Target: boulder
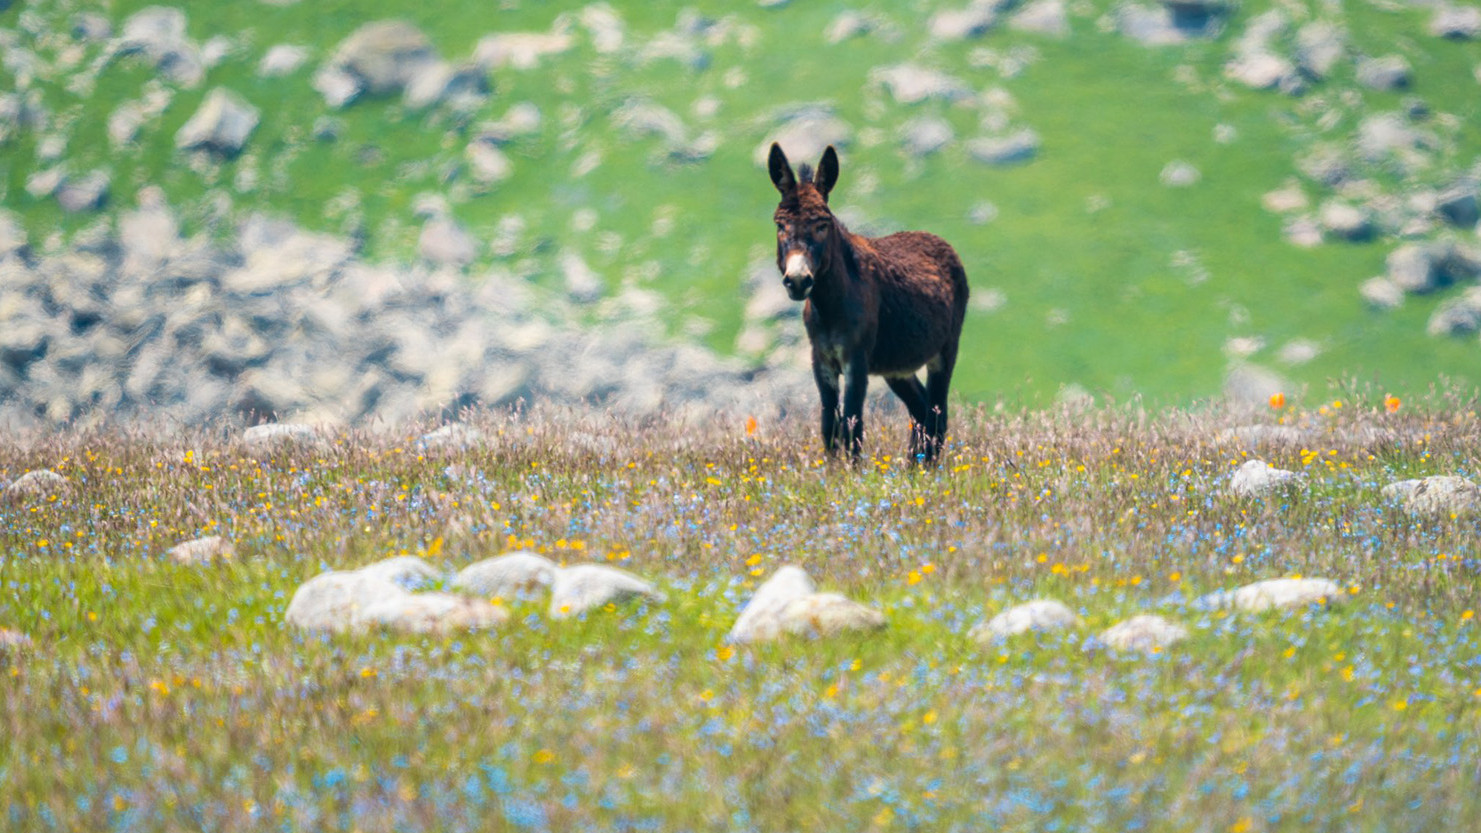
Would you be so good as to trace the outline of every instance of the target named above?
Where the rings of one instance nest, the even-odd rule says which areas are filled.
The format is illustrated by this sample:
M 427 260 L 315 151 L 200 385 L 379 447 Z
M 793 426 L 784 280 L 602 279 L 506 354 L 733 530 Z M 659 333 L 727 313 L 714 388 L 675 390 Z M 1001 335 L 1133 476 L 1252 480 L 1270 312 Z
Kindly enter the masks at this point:
M 645 599 L 660 604 L 667 598 L 650 583 L 626 571 L 600 564 L 584 564 L 560 569 L 556 572 L 552 586 L 549 614 L 552 619 L 570 618 L 610 603 L 616 604 L 638 599 Z
M 1481 510 L 1481 487 L 1466 478 L 1449 475 L 1438 475 L 1424 478 L 1413 488 L 1404 504 L 1407 511 L 1415 515 L 1436 516 L 1470 514 Z
M 1119 651 L 1133 651 L 1155 653 L 1185 639 L 1188 634 L 1186 628 L 1157 615 L 1138 615 L 1110 627 L 1101 634 L 1100 639 L 1108 646 Z
M 971 631 L 970 638 L 981 643 L 1030 631 L 1048 631 L 1077 628 L 1082 622 L 1067 606 L 1057 600 L 1038 599 L 1012 607 L 999 613 L 985 623 L 979 625 Z
M 1070 33 L 1066 0 L 1032 0 L 1012 15 L 1008 23 L 1010 29 L 1060 38 L 1067 37 Z
M 1317 221 L 1326 236 L 1349 241 L 1362 241 L 1370 238 L 1374 230 L 1371 220 L 1365 211 L 1344 201 L 1333 199 L 1324 202 L 1318 212 Z
M 1404 298 L 1404 290 L 1392 280 L 1384 276 L 1377 276 L 1369 279 L 1360 285 L 1359 291 L 1364 300 L 1373 308 L 1381 310 L 1391 310 L 1402 306 Z
M 750 643 L 774 640 L 785 635 L 824 637 L 848 631 L 872 630 L 884 627 L 886 623 L 882 614 L 834 593 L 819 593 L 805 571 L 796 566 L 784 566 L 760 587 L 742 610 L 728 637 L 731 642 Z
M 168 550 L 166 555 L 176 563 L 184 565 L 204 565 L 218 560 L 235 558 L 235 551 L 231 541 L 221 536 L 208 536 L 178 544 Z
M 198 109 L 180 129 L 175 136 L 176 147 L 183 150 L 198 149 L 210 150 L 226 156 L 233 156 L 239 153 L 259 122 L 259 110 L 235 93 L 218 86 L 209 92 Z
M 5 487 L 5 495 L 13 499 L 35 500 L 63 494 L 71 487 L 66 477 L 52 470 L 33 470 L 27 472 Z
M 68 213 L 77 213 L 95 211 L 103 207 L 109 194 L 110 182 L 108 175 L 102 171 L 95 170 L 79 177 L 69 176 L 64 177 L 55 190 L 54 195 L 59 205 Z
M 966 143 L 966 151 L 975 161 L 994 166 L 1006 166 L 1027 163 L 1037 156 L 1040 145 L 1039 135 L 1030 128 L 1023 128 L 1007 135 L 975 138 Z
M 1481 7 L 1443 3 L 1437 7 L 1428 27 L 1430 33 L 1434 36 L 1453 40 L 1472 40 L 1481 35 Z
M 1441 285 L 1441 278 L 1429 250 L 1425 245 L 1417 243 L 1405 243 L 1390 252 L 1386 259 L 1388 280 L 1406 293 L 1423 293 L 1435 290 Z
M 558 568 L 553 562 L 533 552 L 516 551 L 482 560 L 466 567 L 455 576 L 450 585 L 456 591 L 487 598 L 514 599 L 548 589 L 553 585 Z
M 1481 330 L 1481 287 L 1473 287 L 1468 288 L 1458 296 L 1446 299 L 1433 312 L 1427 322 L 1427 333 L 1432 336 L 1456 336 L 1469 335 Z
M 1259 497 L 1294 484 L 1300 476 L 1294 472 L 1272 467 L 1263 461 L 1251 459 L 1239 466 L 1229 481 L 1229 493 L 1241 497 Z
M 980 37 L 990 30 L 996 23 L 998 14 L 996 2 L 977 0 L 964 8 L 941 10 L 932 15 L 928 23 L 928 29 L 933 36 L 942 40 L 961 40 Z
M 1376 58 L 1368 57 L 1359 58 L 1357 65 L 1356 76 L 1359 83 L 1374 90 L 1391 91 L 1405 89 L 1410 85 L 1412 72 L 1408 62 L 1402 55 L 1392 54 Z
M 421 71 L 437 61 L 437 55 L 426 35 L 411 23 L 399 20 L 385 20 L 365 24 L 357 29 L 337 46 L 330 65 L 341 70 L 354 79 L 363 91 L 372 95 L 398 94 Z
M 1283 578 L 1255 582 L 1230 591 L 1221 591 L 1204 597 L 1200 601 L 1200 606 L 1219 608 L 1231 608 L 1246 612 L 1262 612 L 1281 609 L 1302 608 L 1315 604 L 1326 605 L 1342 601 L 1344 596 L 1338 584 L 1328 579 L 1312 578 Z
M 379 595 L 357 608 L 352 616 L 353 627 L 357 629 L 378 628 L 418 634 L 445 634 L 462 631 L 490 629 L 503 624 L 509 620 L 508 610 L 484 600 L 447 593 L 412 593 L 403 592 Z
M 956 101 L 971 96 L 971 88 L 963 81 L 946 73 L 910 63 L 900 63 L 874 69 L 870 73 L 870 79 L 884 88 L 897 104 L 914 104 L 928 100 Z
M 901 126 L 900 135 L 902 144 L 907 152 L 913 156 L 924 156 L 937 152 L 951 143 L 955 134 L 949 122 L 938 117 L 919 117 L 911 119 Z
M 1332 22 L 1324 20 L 1315 20 L 1305 24 L 1297 31 L 1295 56 L 1301 71 L 1313 78 L 1320 80 L 1329 76 L 1339 60 L 1344 57 L 1346 50 L 1346 36 L 1344 30 Z
M 241 439 L 245 450 L 250 454 L 270 454 L 284 449 L 299 448 L 317 448 L 323 446 L 323 438 L 318 429 L 311 425 L 288 423 L 268 423 L 247 428 Z

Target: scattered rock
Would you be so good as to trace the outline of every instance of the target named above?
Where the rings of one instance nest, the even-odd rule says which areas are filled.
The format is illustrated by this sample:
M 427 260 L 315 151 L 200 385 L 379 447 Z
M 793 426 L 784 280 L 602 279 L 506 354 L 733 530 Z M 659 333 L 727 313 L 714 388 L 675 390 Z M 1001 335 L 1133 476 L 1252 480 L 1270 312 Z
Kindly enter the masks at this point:
M 238 154 L 259 122 L 259 110 L 232 91 L 218 87 L 211 90 L 197 110 L 176 134 L 175 143 L 178 149 L 207 149 L 229 157 Z
M 323 444 L 319 430 L 310 425 L 289 423 L 268 423 L 247 428 L 242 437 L 244 449 L 250 454 L 268 454 L 289 448 L 313 448 Z
M 285 44 L 279 44 L 272 47 L 265 53 L 258 66 L 257 74 L 262 77 L 281 77 L 291 74 L 296 71 L 308 60 L 309 54 L 308 49 L 301 46 Z
M 901 141 L 906 151 L 914 156 L 925 156 L 936 152 L 947 146 L 954 138 L 955 134 L 950 124 L 943 119 L 936 117 L 918 117 L 908 120 L 900 129 Z
M 663 603 L 667 597 L 648 582 L 623 570 L 599 564 L 584 564 L 561 569 L 556 572 L 552 587 L 549 614 L 552 619 L 570 618 L 610 603 L 616 604 L 638 599 L 646 599 L 656 603 Z
M 334 632 L 363 631 L 375 627 L 415 633 L 438 633 L 494 627 L 508 620 L 508 611 L 482 600 L 442 592 L 418 593 L 412 591 L 441 581 L 441 575 L 418 557 L 404 556 L 375 563 L 356 570 L 326 572 L 307 581 L 296 590 L 285 612 L 285 622 L 299 628 Z
M 1332 580 L 1315 578 L 1283 578 L 1255 582 L 1231 591 L 1222 591 L 1205 596 L 1200 602 L 1200 606 L 1219 608 L 1232 608 L 1246 612 L 1261 612 L 1294 608 L 1302 608 L 1315 604 L 1325 605 L 1340 602 L 1344 598 L 1341 588 Z
M 970 96 L 971 88 L 962 80 L 937 70 L 928 69 L 914 64 L 904 63 L 878 68 L 870 72 L 871 80 L 882 85 L 897 104 L 914 104 L 928 100 L 956 101 Z
M 1444 3 L 1437 8 L 1429 24 L 1429 31 L 1433 36 L 1455 40 L 1472 40 L 1481 35 L 1481 7 Z
M 1311 77 L 1318 80 L 1326 78 L 1346 53 L 1346 36 L 1344 31 L 1335 24 L 1325 20 L 1315 20 L 1305 24 L 1297 31 L 1295 56 L 1301 70 Z
M 186 16 L 183 10 L 174 7 L 151 6 L 136 12 L 127 19 L 115 44 L 120 54 L 140 53 L 150 60 L 165 78 L 188 87 L 198 85 L 204 77 L 205 64 L 198 47 L 186 36 Z
M 1463 477 L 1448 475 L 1438 475 L 1424 478 L 1411 490 L 1404 506 L 1410 513 L 1418 515 L 1435 516 L 1468 514 L 1481 510 L 1481 486 Z
M 1185 639 L 1188 634 L 1185 628 L 1160 616 L 1144 614 L 1132 617 L 1109 628 L 1102 633 L 1100 639 L 1108 646 L 1119 651 L 1135 651 L 1155 653 Z
M 484 442 L 483 432 L 476 428 L 463 423 L 454 422 L 445 425 L 420 437 L 419 442 L 422 447 L 428 449 L 448 449 L 465 450 Z
M 166 555 L 178 564 L 187 565 L 204 565 L 220 559 L 230 559 L 235 557 L 234 547 L 230 541 L 221 536 L 209 536 L 177 544 L 168 550 Z
M 1183 160 L 1174 160 L 1166 164 L 1159 174 L 1159 182 L 1166 187 L 1189 187 L 1198 183 L 1202 177 L 1200 171 L 1190 163 Z
M 418 239 L 418 250 L 422 258 L 432 263 L 460 268 L 471 264 L 477 256 L 477 240 L 452 218 L 444 214 L 430 218 L 424 225 Z
M 854 630 L 872 630 L 884 627 L 886 622 L 882 614 L 834 593 L 817 593 L 810 577 L 799 567 L 785 565 L 760 587 L 742 610 L 729 635 L 729 640 L 738 643 L 750 643 L 774 640 L 785 635 L 801 635 L 823 637 Z
M 1038 599 L 1012 607 L 1001 612 L 985 623 L 977 626 L 971 631 L 970 636 L 973 640 L 982 643 L 1032 630 L 1037 631 L 1048 631 L 1080 627 L 1081 621 L 1069 608 L 1059 601 L 1047 599 Z
M 1356 77 L 1359 83 L 1369 88 L 1381 91 L 1393 91 L 1407 88 L 1411 81 L 1411 69 L 1407 60 L 1400 55 L 1395 54 L 1375 58 L 1363 57 L 1358 60 L 1357 65 Z
M 1288 92 L 1299 91 L 1299 81 L 1296 68 L 1289 60 L 1267 52 L 1253 52 L 1239 55 L 1225 66 L 1224 71 L 1225 76 L 1250 88 L 1258 90 L 1277 89 Z
M 99 210 L 106 203 L 110 187 L 109 176 L 102 171 L 94 170 L 80 177 L 65 176 L 56 189 L 54 195 L 59 205 L 71 214 Z
M 1350 241 L 1361 241 L 1371 238 L 1373 231 L 1373 226 L 1369 217 L 1363 210 L 1343 201 L 1332 199 L 1323 203 L 1319 210 L 1317 220 L 1323 231 L 1327 236 Z
M 70 487 L 67 478 L 51 470 L 35 470 L 27 472 L 5 487 L 5 494 L 12 499 L 39 499 L 62 494 Z
M 966 143 L 966 148 L 970 156 L 977 161 L 994 166 L 1006 166 L 1027 163 L 1037 156 L 1040 145 L 1040 139 L 1037 133 L 1030 128 L 1023 128 L 1004 136 L 975 138 Z
M 468 566 L 458 573 L 451 582 L 451 589 L 486 598 L 515 599 L 552 587 L 558 568 L 551 560 L 532 552 L 519 551 L 488 558 Z
M 1229 482 L 1229 493 L 1242 497 L 1259 497 L 1295 484 L 1300 476 L 1294 472 L 1272 467 L 1260 460 L 1249 460 L 1238 467 Z
M 30 637 L 22 632 L 7 628 L 0 628 L 0 652 L 9 651 L 17 651 L 28 647 L 32 644 Z
M 1181 44 L 1189 41 L 1216 37 L 1223 29 L 1223 10 L 1210 4 L 1194 3 L 1180 4 L 1166 3 L 1154 7 L 1133 3 L 1118 5 L 1113 13 L 1117 29 L 1125 36 L 1146 46 L 1159 46 Z
M 943 10 L 932 15 L 928 24 L 928 29 L 934 37 L 943 40 L 961 40 L 980 37 L 995 25 L 997 18 L 997 2 L 977 0 L 964 8 Z
M 1438 194 L 1436 200 L 1436 210 L 1452 225 L 1466 229 L 1474 228 L 1481 219 L 1481 203 L 1478 203 L 1478 186 L 1474 180 L 1462 180 L 1447 187 Z
M 1391 310 L 1402 306 L 1404 299 L 1404 290 L 1397 284 L 1385 276 L 1378 276 L 1369 279 L 1360 285 L 1359 291 L 1364 300 L 1371 306 L 1380 310 Z
M 1446 299 L 1432 313 L 1427 323 L 1427 333 L 1432 336 L 1456 336 L 1469 335 L 1481 330 L 1481 287 L 1473 287 L 1468 288 L 1458 296 Z
M 1070 33 L 1067 8 L 1065 0 L 1033 0 L 1024 6 L 1011 17 L 1008 24 L 1011 29 L 1045 35 L 1058 38 L 1067 37 Z

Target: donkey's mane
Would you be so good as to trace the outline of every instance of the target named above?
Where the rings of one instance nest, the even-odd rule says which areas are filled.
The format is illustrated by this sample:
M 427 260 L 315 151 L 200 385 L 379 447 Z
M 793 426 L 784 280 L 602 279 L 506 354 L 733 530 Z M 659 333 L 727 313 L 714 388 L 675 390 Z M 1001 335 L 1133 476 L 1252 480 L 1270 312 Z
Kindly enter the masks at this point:
M 814 169 L 809 163 L 801 163 L 798 167 L 798 179 L 800 184 L 809 184 L 813 182 L 814 178 Z

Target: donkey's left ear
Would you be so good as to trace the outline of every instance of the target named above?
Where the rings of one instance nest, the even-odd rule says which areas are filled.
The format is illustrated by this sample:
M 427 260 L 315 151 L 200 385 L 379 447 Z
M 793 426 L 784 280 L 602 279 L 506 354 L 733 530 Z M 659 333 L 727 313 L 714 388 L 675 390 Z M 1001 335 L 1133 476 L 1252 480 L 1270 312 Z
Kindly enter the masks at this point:
M 815 186 L 826 202 L 829 194 L 838 180 L 839 172 L 839 163 L 835 148 L 830 144 L 824 152 L 819 165 L 815 182 Z

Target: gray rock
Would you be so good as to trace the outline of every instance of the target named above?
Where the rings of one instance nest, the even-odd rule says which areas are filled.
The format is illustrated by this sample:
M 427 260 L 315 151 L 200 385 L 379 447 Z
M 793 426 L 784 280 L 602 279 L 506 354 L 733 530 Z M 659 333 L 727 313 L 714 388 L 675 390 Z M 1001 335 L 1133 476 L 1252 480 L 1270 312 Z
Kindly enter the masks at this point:
M 1339 584 L 1331 580 L 1318 578 L 1282 578 L 1255 582 L 1230 591 L 1223 591 L 1206 596 L 1200 600 L 1200 606 L 1214 608 L 1231 608 L 1245 612 L 1256 613 L 1339 603 L 1345 599 Z
M 108 175 L 101 170 L 94 170 L 80 177 L 66 176 L 54 193 L 59 205 L 71 214 L 98 210 L 102 208 L 109 194 L 110 182 Z
M 178 544 L 168 550 L 166 554 L 173 561 L 182 565 L 206 565 L 218 560 L 235 558 L 235 550 L 231 542 L 222 536 L 208 536 Z
M 1462 228 L 1474 228 L 1481 219 L 1481 204 L 1478 204 L 1478 186 L 1474 180 L 1461 180 L 1447 187 L 1437 195 L 1436 208 L 1449 224 Z
M 1003 136 L 975 138 L 967 142 L 966 148 L 970 156 L 977 161 L 994 166 L 1004 166 L 1027 163 L 1037 156 L 1040 143 L 1039 135 L 1030 128 L 1022 128 L 1014 132 Z
M 1049 599 L 1038 599 L 1012 607 L 995 615 L 992 619 L 974 628 L 969 635 L 975 642 L 984 643 L 1030 631 L 1051 631 L 1078 628 L 1082 620 L 1060 601 Z
M 1446 299 L 1432 313 L 1427 323 L 1427 333 L 1432 336 L 1452 336 L 1469 335 L 1481 330 L 1481 287 L 1473 287 L 1468 288 L 1458 296 Z
M 106 41 L 113 36 L 113 25 L 107 16 L 98 12 L 85 11 L 74 14 L 71 20 L 71 34 L 73 38 L 83 41 L 98 42 Z
M 1438 6 L 1431 20 L 1428 29 L 1433 36 L 1455 40 L 1472 40 L 1481 35 L 1481 7 L 1445 3 Z
M 898 104 L 914 104 L 928 100 L 957 101 L 971 96 L 971 88 L 962 80 L 948 74 L 909 63 L 902 63 L 874 69 L 870 73 L 871 80 L 881 85 Z
M 1119 651 L 1157 653 L 1187 638 L 1187 629 L 1157 615 L 1138 615 L 1110 627 L 1101 634 L 1100 639 L 1108 646 Z
M 1441 285 L 1441 276 L 1436 268 L 1429 250 L 1425 245 L 1416 243 L 1405 243 L 1390 252 L 1386 259 L 1387 279 L 1400 289 L 1408 293 L 1423 293 L 1435 290 Z
M 998 18 L 997 4 L 993 2 L 984 2 L 980 0 L 960 9 L 948 9 L 936 12 L 929 20 L 928 29 L 933 36 L 942 40 L 961 40 L 980 37 L 993 28 Z
M 742 610 L 728 637 L 731 642 L 750 643 L 774 640 L 787 635 L 826 637 L 849 631 L 874 630 L 884 627 L 886 622 L 882 614 L 834 593 L 818 593 L 806 573 L 800 567 L 784 566 L 760 587 Z
M 242 437 L 243 446 L 249 454 L 261 454 L 277 452 L 286 448 L 316 448 L 322 446 L 323 438 L 318 429 L 310 425 L 287 423 L 268 423 L 247 428 Z
M 951 125 L 943 118 L 926 116 L 913 118 L 903 124 L 900 131 L 902 144 L 907 152 L 914 156 L 924 156 L 937 152 L 951 143 L 955 135 Z
M 1317 220 L 1323 231 L 1328 236 L 1351 241 L 1361 241 L 1371 238 L 1374 229 L 1371 220 L 1365 211 L 1348 203 L 1335 199 L 1325 201 L 1319 209 Z
M 536 68 L 544 57 L 564 53 L 574 45 L 574 38 L 567 32 L 554 31 L 547 33 L 527 33 L 509 32 L 490 35 L 481 38 L 475 46 L 473 57 L 474 63 L 486 69 L 498 69 L 504 67 L 527 70 Z M 617 39 L 621 40 L 620 24 L 618 24 Z
M 329 65 L 351 76 L 362 90 L 371 95 L 386 95 L 400 93 L 415 76 L 438 60 L 436 53 L 425 34 L 409 22 L 398 20 L 386 20 L 364 24 L 338 45 Z
M 1391 310 L 1402 306 L 1404 299 L 1404 290 L 1393 281 L 1386 277 L 1378 276 L 1369 279 L 1360 285 L 1360 294 L 1369 305 L 1380 310 Z
M 1166 187 L 1189 187 L 1198 183 L 1201 179 L 1201 173 L 1195 166 L 1184 160 L 1174 160 L 1166 164 L 1159 175 L 1159 182 Z
M 1223 68 L 1225 76 L 1250 88 L 1259 90 L 1278 89 L 1289 92 L 1299 91 L 1299 80 L 1296 66 L 1288 60 L 1268 52 L 1259 51 L 1240 54 Z
M 1299 475 L 1291 471 L 1275 468 L 1260 460 L 1249 460 L 1238 467 L 1229 482 L 1229 490 L 1231 494 L 1241 497 L 1259 497 L 1293 485 L 1297 482 Z
M 480 561 L 468 566 L 458 573 L 451 583 L 452 589 L 486 598 L 519 599 L 550 588 L 554 582 L 558 568 L 552 561 L 532 552 L 507 553 Z
M 66 477 L 53 471 L 44 469 L 28 471 L 5 487 L 5 495 L 11 499 L 34 500 L 63 494 L 70 489 L 70 483 Z
M 1296 35 L 1296 59 L 1301 70 L 1313 78 L 1320 80 L 1330 75 L 1333 69 L 1346 53 L 1346 34 L 1339 26 L 1327 20 L 1314 20 L 1301 26 Z
M 1463 477 L 1447 475 L 1425 477 L 1412 489 L 1405 503 L 1406 510 L 1415 515 L 1428 516 L 1440 516 L 1472 514 L 1481 509 L 1481 487 Z
M 1148 6 L 1135 3 L 1126 3 L 1116 7 L 1113 13 L 1117 30 L 1130 39 L 1147 46 L 1159 46 L 1180 44 L 1193 40 L 1213 38 L 1222 30 L 1222 14 L 1195 7 L 1181 8 L 1168 5 Z
M 570 618 L 610 603 L 618 604 L 633 600 L 644 599 L 657 603 L 663 603 L 667 598 L 650 583 L 620 569 L 598 564 L 583 564 L 557 570 L 553 581 L 549 612 L 551 619 Z
M 1065 0 L 1033 0 L 1014 13 L 1008 24 L 1012 30 L 1028 32 L 1059 38 L 1067 37 L 1070 33 L 1067 8 Z
M 365 90 L 362 81 L 354 75 L 340 67 L 331 65 L 319 68 L 312 78 L 312 86 L 324 99 L 327 105 L 334 109 L 342 109 L 357 100 Z
M 1356 77 L 1359 83 L 1369 88 L 1381 91 L 1391 91 L 1405 89 L 1410 85 L 1412 72 L 1408 61 L 1400 55 L 1394 54 L 1376 58 L 1366 57 L 1358 59 Z
M 757 166 L 765 168 L 772 141 L 780 144 L 790 160 L 795 164 L 803 162 L 815 164 L 827 146 L 832 145 L 841 150 L 851 142 L 853 130 L 849 124 L 833 114 L 831 108 L 814 106 L 786 109 L 775 120 L 778 125 L 769 139 L 763 141 L 753 152 L 753 160 Z
M 257 72 L 259 76 L 269 78 L 286 76 L 295 72 L 308 60 L 309 52 L 306 47 L 287 44 L 276 44 L 266 51 L 258 65 Z
M 144 55 L 165 78 L 186 86 L 195 86 L 204 78 L 205 64 L 199 49 L 186 35 L 186 17 L 184 11 L 171 7 L 151 6 L 137 12 L 124 21 L 122 30 L 116 41 L 116 49 L 122 54 L 139 53 Z
M 477 255 L 477 240 L 450 217 L 438 216 L 426 221 L 418 238 L 418 250 L 422 258 L 436 264 L 462 268 L 473 262 Z
M 215 151 L 227 157 L 238 154 L 259 122 L 259 110 L 235 93 L 218 86 L 209 92 L 198 109 L 180 129 L 175 136 L 176 147 L 183 150 L 200 149 Z

